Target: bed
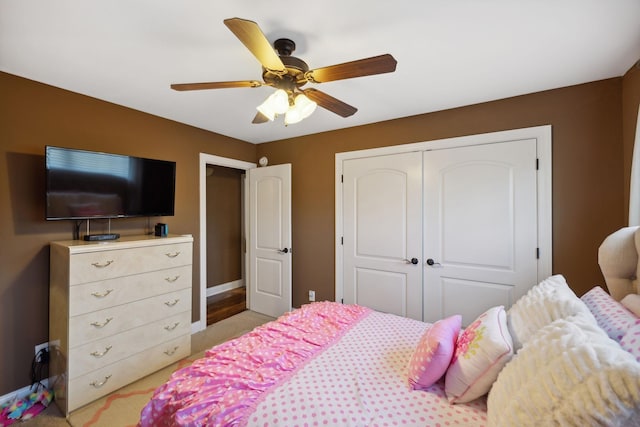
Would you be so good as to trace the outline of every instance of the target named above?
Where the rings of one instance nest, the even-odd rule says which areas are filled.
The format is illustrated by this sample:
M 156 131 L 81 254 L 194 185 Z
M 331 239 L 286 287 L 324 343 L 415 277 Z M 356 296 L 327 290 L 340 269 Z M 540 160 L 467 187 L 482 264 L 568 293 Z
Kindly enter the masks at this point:
M 166 383 L 157 389 L 141 413 L 139 426 L 513 426 L 567 425 L 640 426 L 640 307 L 637 280 L 640 233 L 637 228 L 626 228 L 608 237 L 600 247 L 599 260 L 609 292 L 598 285 L 578 299 L 561 274 L 550 277 L 533 287 L 510 308 L 492 307 L 463 329 L 458 315 L 429 324 L 353 305 L 325 302 L 310 303 L 231 341 L 215 346 L 190 366 L 176 371 Z

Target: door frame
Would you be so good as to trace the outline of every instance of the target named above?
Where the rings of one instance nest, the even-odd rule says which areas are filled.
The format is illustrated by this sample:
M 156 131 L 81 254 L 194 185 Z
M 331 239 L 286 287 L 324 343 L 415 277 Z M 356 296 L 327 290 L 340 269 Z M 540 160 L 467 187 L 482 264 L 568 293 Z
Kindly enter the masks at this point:
M 552 125 L 547 125 L 533 127 L 479 134 L 377 148 L 338 153 L 335 154 L 335 301 L 341 302 L 344 294 L 343 274 L 344 274 L 342 236 L 343 238 L 343 195 L 342 186 L 343 164 L 345 160 L 410 152 L 462 147 L 527 139 L 536 139 L 538 164 L 537 183 L 538 246 L 540 250 L 537 273 L 539 281 L 552 274 Z
M 199 218 L 200 224 L 199 231 L 200 241 L 199 239 L 200 249 L 199 253 L 200 265 L 200 281 L 199 286 L 200 304 L 199 311 L 200 315 L 198 321 L 192 322 L 191 329 L 192 334 L 206 329 L 206 319 L 207 315 L 206 310 L 207 268 L 206 225 L 206 169 L 207 165 L 213 165 L 227 167 L 246 171 L 257 167 L 257 164 L 253 163 L 204 153 L 199 153 Z M 244 211 L 240 214 L 245 215 Z M 246 272 L 244 274 L 246 278 Z

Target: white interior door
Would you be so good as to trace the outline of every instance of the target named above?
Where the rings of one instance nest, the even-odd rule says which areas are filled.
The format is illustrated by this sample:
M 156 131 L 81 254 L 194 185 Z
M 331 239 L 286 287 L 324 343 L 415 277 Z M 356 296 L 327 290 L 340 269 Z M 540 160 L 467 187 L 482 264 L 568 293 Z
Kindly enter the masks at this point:
M 422 273 L 421 269 L 422 247 L 421 205 L 422 201 L 422 159 L 419 151 L 385 156 L 346 160 L 343 165 L 344 253 L 344 303 L 354 303 L 370 307 L 376 310 L 422 320 Z
M 490 306 L 503 305 L 507 308 L 537 282 L 537 202 L 536 179 L 536 139 L 530 139 L 424 152 L 424 305 L 425 321 L 432 322 L 453 314 L 462 314 L 465 326 Z
M 277 317 L 290 310 L 292 305 L 291 278 L 292 251 L 291 244 L 291 164 L 284 164 L 248 170 L 249 200 L 248 248 L 249 282 L 247 286 L 249 293 L 248 303 L 251 310 L 271 316 Z

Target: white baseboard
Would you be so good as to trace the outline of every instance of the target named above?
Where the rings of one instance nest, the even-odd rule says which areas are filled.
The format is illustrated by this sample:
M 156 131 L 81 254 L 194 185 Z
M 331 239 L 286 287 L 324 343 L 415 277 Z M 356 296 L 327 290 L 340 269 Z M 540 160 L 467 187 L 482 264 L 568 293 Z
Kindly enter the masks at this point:
M 31 386 L 26 386 L 20 389 L 6 394 L 0 397 L 0 406 L 8 402 L 12 402 L 14 400 L 23 398 L 28 396 L 31 392 Z M 44 378 L 41 382 L 44 386 L 48 388 L 49 380 Z
M 224 292 L 234 289 L 239 288 L 244 286 L 244 282 L 243 278 L 238 280 L 210 287 L 207 287 L 206 292 L 206 296 L 209 297 Z
M 201 320 L 196 322 L 192 322 L 191 327 L 191 333 L 192 335 L 205 329 L 206 329 L 206 319 L 203 320 L 205 321 Z

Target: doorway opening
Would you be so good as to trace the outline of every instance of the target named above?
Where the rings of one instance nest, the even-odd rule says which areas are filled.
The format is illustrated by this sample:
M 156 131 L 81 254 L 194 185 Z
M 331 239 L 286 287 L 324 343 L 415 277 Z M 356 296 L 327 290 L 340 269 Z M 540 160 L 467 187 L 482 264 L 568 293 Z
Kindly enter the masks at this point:
M 241 312 L 246 309 L 244 245 L 244 213 L 243 193 L 245 170 L 210 164 L 206 165 L 206 207 L 207 237 L 206 241 L 207 253 L 207 275 L 206 279 L 207 287 L 207 326 Z
M 208 291 L 208 270 L 213 269 L 209 266 L 208 245 L 208 227 L 208 212 L 216 208 L 216 196 L 212 194 L 208 196 L 207 186 L 208 170 L 214 167 L 221 167 L 220 173 L 230 172 L 226 169 L 234 170 L 242 177 L 247 170 L 257 167 L 257 164 L 203 153 L 200 153 L 199 166 L 200 228 L 200 276 L 198 305 L 199 309 L 199 320 L 192 324 L 192 333 L 204 330 L 207 325 L 207 294 L 215 295 L 238 288 L 245 284 L 246 275 L 244 271 L 246 262 L 243 243 L 241 243 L 241 250 L 236 251 L 235 258 L 241 265 L 241 283 L 237 283 L 235 279 L 229 282 L 217 283 L 217 288 L 213 291 Z M 244 236 L 244 193 L 242 193 L 241 200 L 242 205 L 239 215 L 235 220 L 240 222 L 243 236 Z M 244 188 L 244 181 L 240 181 L 240 188 Z M 229 301 L 222 303 L 231 305 Z M 233 249 L 226 248 L 231 252 Z

